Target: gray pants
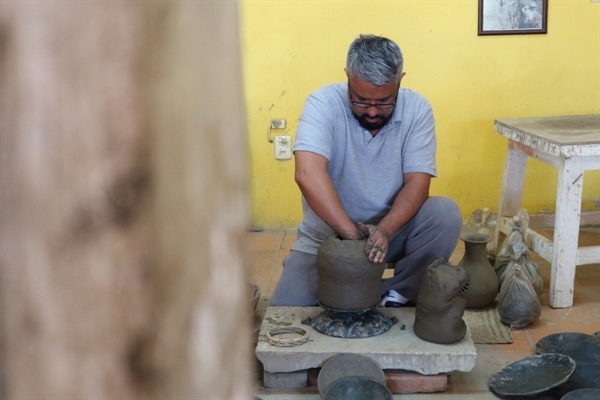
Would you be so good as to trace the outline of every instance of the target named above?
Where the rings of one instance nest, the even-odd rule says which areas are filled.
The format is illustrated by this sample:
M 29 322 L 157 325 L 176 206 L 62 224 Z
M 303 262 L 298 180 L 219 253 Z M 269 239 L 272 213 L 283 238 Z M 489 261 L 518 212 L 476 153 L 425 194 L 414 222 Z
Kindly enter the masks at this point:
M 395 263 L 394 276 L 382 281 L 382 295 L 388 290 L 393 289 L 412 301 L 416 301 L 421 280 L 428 266 L 439 257 L 448 260 L 457 245 L 462 224 L 462 217 L 459 208 L 453 200 L 445 197 L 429 197 L 416 214 L 407 224 L 390 239 L 386 262 Z M 318 302 L 317 292 L 318 278 L 315 255 L 292 250 L 283 261 L 283 271 L 271 300 L 271 306 L 315 306 Z

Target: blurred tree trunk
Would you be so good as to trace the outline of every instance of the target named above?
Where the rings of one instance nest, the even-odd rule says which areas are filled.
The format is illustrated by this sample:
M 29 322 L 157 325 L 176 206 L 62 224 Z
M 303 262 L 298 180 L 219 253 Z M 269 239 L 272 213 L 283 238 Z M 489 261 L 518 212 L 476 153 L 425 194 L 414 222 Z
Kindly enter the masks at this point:
M 242 242 L 247 222 L 246 185 L 246 140 L 242 99 L 237 4 L 230 2 L 93 2 L 2 2 L 0 17 L 0 282 L 0 397 L 4 399 L 43 399 L 50 398 L 93 399 L 176 398 L 223 399 L 250 398 L 252 386 L 249 297 L 245 277 Z

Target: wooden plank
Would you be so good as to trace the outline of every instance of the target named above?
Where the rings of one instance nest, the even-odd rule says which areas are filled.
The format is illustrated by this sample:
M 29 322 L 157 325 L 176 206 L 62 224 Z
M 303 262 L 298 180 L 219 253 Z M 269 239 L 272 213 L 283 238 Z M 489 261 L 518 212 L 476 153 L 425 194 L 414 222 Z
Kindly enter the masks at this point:
M 504 130 L 513 135 L 519 135 L 533 139 L 537 139 L 536 143 L 553 143 L 559 146 L 572 145 L 580 147 L 587 145 L 600 145 L 600 114 L 588 114 L 586 115 L 556 116 L 544 117 L 499 119 L 495 121 L 495 128 Z M 540 145 L 539 149 L 543 150 L 544 146 Z
M 523 190 L 528 155 L 513 147 L 509 141 L 503 176 L 502 191 L 498 211 L 499 216 L 516 214 L 520 208 Z M 493 239 L 494 243 L 494 247 L 498 247 L 501 232 L 498 227 Z
M 583 183 L 583 172 L 581 159 L 576 157 L 571 159 L 564 159 L 559 171 L 556 206 L 556 222 L 554 231 L 552 265 L 550 284 L 550 306 L 554 308 L 560 308 L 571 307 L 573 300 L 573 295 L 579 231 L 579 221 L 581 209 L 581 199 Z
M 542 228 L 553 229 L 555 222 L 555 213 L 550 213 L 548 214 L 529 214 L 530 227 L 534 229 L 538 229 Z M 582 211 L 580 217 L 580 226 L 591 225 L 600 225 L 600 210 L 588 210 L 586 211 Z
M 600 263 L 600 246 L 586 246 L 584 247 L 579 247 L 577 251 L 577 260 L 576 264 L 578 265 L 593 264 Z
M 529 227 L 524 236 L 524 241 L 528 248 L 533 251 L 548 262 L 552 262 L 553 245 L 553 241 L 531 228 L 531 222 Z M 600 263 L 600 246 L 583 246 L 578 248 L 577 252 L 576 265 L 583 265 Z M 506 235 L 510 234 L 512 231 L 512 218 L 507 217 L 503 217 L 498 219 L 497 223 L 500 231 Z M 553 217 L 555 215 L 543 215 L 532 215 L 534 216 Z M 596 212 L 592 212 L 595 213 L 594 218 L 596 218 L 600 213 Z M 544 219 L 549 221 L 549 218 Z

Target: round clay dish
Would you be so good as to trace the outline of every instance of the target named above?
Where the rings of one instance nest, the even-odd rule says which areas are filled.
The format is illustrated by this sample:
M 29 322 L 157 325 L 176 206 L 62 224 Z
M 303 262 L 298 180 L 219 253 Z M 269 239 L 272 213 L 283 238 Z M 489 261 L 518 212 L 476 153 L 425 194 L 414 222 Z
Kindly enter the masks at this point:
M 575 370 L 575 361 L 569 357 L 561 354 L 554 354 L 550 353 L 540 355 L 527 357 L 510 364 L 492 376 L 489 382 L 489 386 L 490 390 L 499 396 L 511 397 L 518 396 L 534 396 L 545 392 L 562 384 L 568 380 Z
M 549 353 L 555 353 L 556 347 L 561 345 L 565 343 L 576 342 L 584 342 L 598 344 L 598 339 L 592 335 L 576 332 L 565 332 L 563 333 L 551 334 L 541 339 L 536 345 L 536 350 L 538 354 Z
M 575 361 L 576 367 L 568 382 L 565 383 L 565 388 L 570 390 L 590 388 L 600 389 L 600 346 L 586 342 L 568 342 L 560 345 L 555 348 L 555 353 L 567 356 Z
M 383 371 L 376 362 L 369 357 L 357 354 L 342 353 L 330 358 L 321 369 L 318 376 L 317 384 L 319 392 L 323 397 L 328 388 L 335 382 L 343 378 L 359 376 L 370 378 L 384 385 L 386 381 L 385 375 Z
M 570 392 L 561 397 L 561 400 L 596 400 L 600 399 L 600 389 L 587 388 L 585 389 L 578 389 Z
M 355 376 L 351 377 L 343 378 L 335 382 L 328 388 L 323 397 L 323 400 L 392 400 L 393 398 L 391 393 L 384 384 L 370 378 L 362 376 Z

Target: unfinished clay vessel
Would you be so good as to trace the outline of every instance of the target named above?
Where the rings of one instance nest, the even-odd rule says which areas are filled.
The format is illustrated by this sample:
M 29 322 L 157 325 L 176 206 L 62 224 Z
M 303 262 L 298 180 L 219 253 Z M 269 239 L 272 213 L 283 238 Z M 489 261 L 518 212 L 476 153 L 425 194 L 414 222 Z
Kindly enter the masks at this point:
M 465 245 L 465 253 L 463 258 L 459 263 L 466 271 L 469 279 L 468 286 L 463 296 L 467 299 L 467 308 L 484 308 L 492 305 L 498 293 L 499 287 L 499 283 L 497 275 L 494 269 L 488 260 L 486 247 L 491 238 L 488 234 L 477 233 L 465 234 L 460 236 Z
M 381 298 L 381 287 L 382 277 L 386 263 L 376 264 L 370 261 L 365 253 L 366 240 L 343 240 L 336 236 L 329 236 L 321 245 L 317 253 L 318 285 L 318 298 L 322 306 L 334 310 L 355 311 L 368 309 L 376 306 Z
M 467 329 L 463 317 L 466 306 L 466 300 L 460 295 L 467 282 L 467 272 L 459 266 L 455 267 L 449 264 L 444 259 L 438 259 L 428 266 L 426 274 L 423 279 L 419 290 L 415 315 L 414 332 L 419 338 L 430 342 L 442 344 L 450 344 L 460 341 L 465 336 Z

